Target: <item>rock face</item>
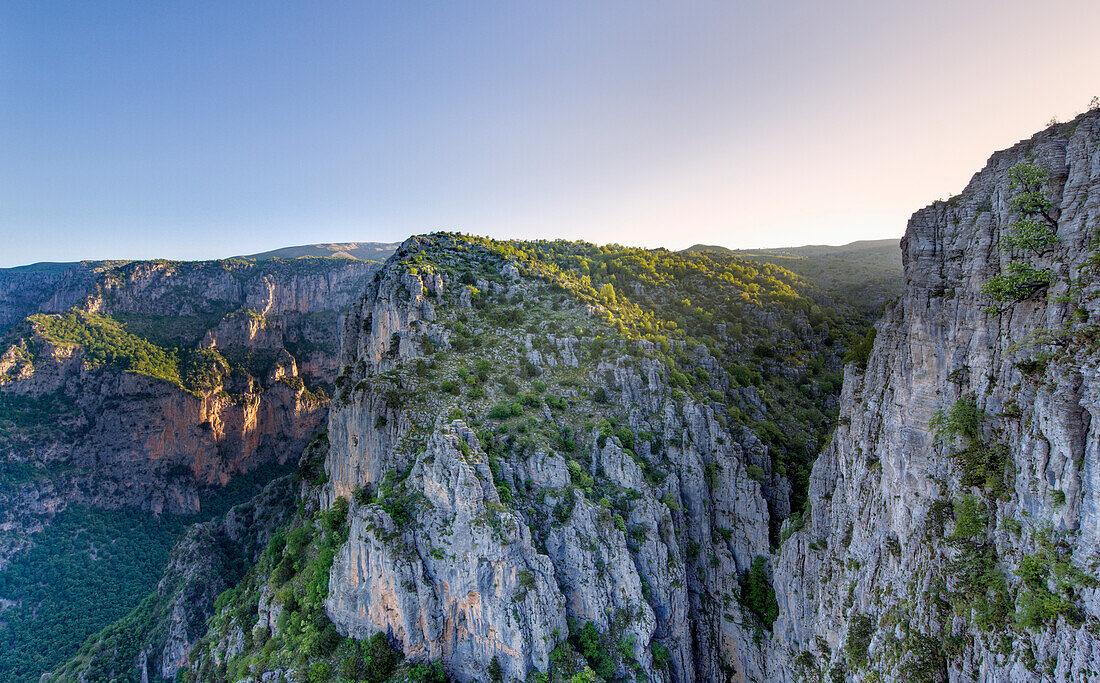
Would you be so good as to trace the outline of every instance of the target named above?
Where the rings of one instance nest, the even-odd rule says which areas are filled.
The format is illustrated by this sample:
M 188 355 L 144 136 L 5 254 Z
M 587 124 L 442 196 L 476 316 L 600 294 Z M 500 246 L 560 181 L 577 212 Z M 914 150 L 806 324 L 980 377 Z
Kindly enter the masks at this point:
M 248 578 L 248 601 L 221 606 L 186 673 L 230 672 L 246 681 L 358 671 L 360 641 L 381 633 L 413 662 L 442 661 L 452 679 L 739 681 L 1099 681 L 1100 439 L 1093 416 L 1100 408 L 1100 291 L 1094 242 L 1100 221 L 1100 112 L 1091 112 L 995 155 L 960 195 L 915 213 L 902 244 L 906 289 L 878 324 L 873 345 L 852 345 L 835 431 L 801 489 L 780 448 L 793 443 L 777 428 L 778 412 L 831 402 L 811 377 L 839 355 L 820 306 L 776 288 L 755 300 L 750 291 L 769 279 L 744 266 L 721 296 L 741 315 L 679 338 L 626 333 L 626 315 L 695 315 L 683 289 L 662 300 L 656 269 L 623 287 L 652 309 L 616 307 L 616 287 L 579 274 L 609 267 L 559 244 L 494 243 L 442 234 L 412 238 L 383 266 L 346 317 L 324 456 L 308 462 L 293 539 Z M 1012 245 L 1020 217 L 1020 169 L 1035 171 L 1052 234 L 1033 254 Z M 988 285 L 1025 271 L 1010 300 L 993 301 Z M 247 644 L 246 633 L 270 635 L 269 645 Z
M 78 303 L 90 292 L 94 282 L 94 274 L 81 264 L 61 264 L 54 266 L 31 266 L 20 268 L 0 269 L 0 335 L 5 332 L 28 315 L 41 312 L 60 312 Z
M 457 671 L 480 670 L 487 657 L 497 656 L 507 674 L 521 676 L 533 666 L 545 670 L 554 642 L 553 631 L 565 632 L 564 598 L 556 588 L 553 563 L 534 549 L 530 532 L 520 517 L 502 510 L 485 455 L 477 451 L 477 436 L 458 422 L 436 433 L 404 484 L 423 493 L 423 511 L 416 515 L 415 526 L 425 532 L 412 534 L 409 544 L 388 515 L 364 513 L 353 519 L 350 535 L 358 541 L 344 545 L 335 563 L 331 582 L 334 588 L 328 604 L 338 626 L 352 636 L 364 639 L 380 629 L 392 633 L 408 656 L 448 660 Z M 468 455 L 458 448 L 465 443 Z
M 333 562 L 327 611 L 341 633 L 362 639 L 381 630 L 413 660 L 443 660 L 456 681 L 484 680 L 494 659 L 507 680 L 551 669 L 552 651 L 588 622 L 619 654 L 605 675 L 691 681 L 760 675 L 767 668 L 755 625 L 737 604 L 738 578 L 769 546 L 771 520 L 790 514 L 785 479 L 774 476 L 766 448 L 749 429 L 730 427 L 711 405 L 674 392 L 669 369 L 646 341 L 633 358 L 617 350 L 595 363 L 585 341 L 565 334 L 533 334 L 480 323 L 482 297 L 492 295 L 540 307 L 538 282 L 451 237 L 411 238 L 385 267 L 359 307 L 346 317 L 342 373 L 329 417 L 330 440 L 324 506 L 342 498 L 350 500 L 350 535 Z M 612 435 L 580 419 L 569 446 L 535 435 L 517 448 L 507 431 L 475 434 L 465 420 L 479 421 L 487 403 L 510 400 L 504 377 L 520 377 L 520 391 L 536 386 L 524 374 L 568 386 L 569 399 L 543 406 L 526 424 L 553 433 L 581 417 L 619 416 L 621 428 Z M 690 349 L 675 349 L 708 374 L 716 390 L 734 386 L 705 347 Z M 447 383 L 470 385 L 468 365 L 490 367 L 500 385 L 485 379 L 482 398 L 451 397 Z M 507 281 L 461 285 L 445 264 L 477 269 L 483 260 L 502 271 Z M 764 410 L 754 386 L 734 391 L 745 410 Z M 492 345 L 469 357 L 463 350 L 481 332 L 494 335 Z M 589 397 L 596 388 L 611 398 L 604 404 Z M 568 319 L 589 317 L 579 304 Z
M 0 457 L 30 474 L 0 486 L 0 566 L 55 514 L 74 502 L 106 507 L 139 506 L 154 512 L 188 513 L 198 511 L 200 493 L 262 463 L 294 459 L 327 414 L 327 396 L 338 367 L 340 315 L 364 290 L 378 264 L 346 259 L 304 259 L 292 261 L 142 262 L 73 265 L 59 272 L 0 271 L 0 322 L 32 313 L 100 314 L 123 323 L 127 332 L 166 349 L 211 351 L 203 371 L 209 379 L 195 388 L 90 360 L 84 346 L 60 343 L 43 334 L 35 318 L 13 325 L 0 356 L 0 400 L 43 417 L 0 424 Z
M 848 371 L 843 392 L 840 423 L 831 444 L 816 463 L 811 483 L 812 519 L 784 545 L 773 576 L 781 610 L 769 652 L 769 675 L 777 680 L 835 669 L 856 678 L 874 671 L 888 679 L 919 676 L 926 680 L 1033 681 L 1100 681 L 1096 665 L 1100 608 L 1095 587 L 1100 495 L 1096 326 L 1098 305 L 1092 246 L 1100 216 L 1100 114 L 1092 112 L 994 155 L 960 195 L 915 213 L 902 243 L 906 282 L 903 298 L 887 309 L 865 372 Z M 1035 263 L 1056 275 L 1050 288 L 996 313 L 980 287 L 1023 256 L 1004 247 L 1014 216 L 1009 169 L 1025 161 L 1048 171 L 1041 191 L 1052 200 L 1058 245 Z M 934 437 L 933 415 L 958 405 L 976 407 L 977 441 L 987 445 L 979 464 L 996 476 L 984 482 L 968 477 L 960 440 Z M 975 556 L 984 563 L 980 582 L 973 581 Z M 1005 468 L 998 465 L 997 453 L 1008 455 Z M 1040 595 L 1050 609 L 1034 609 Z M 976 525 L 966 496 L 978 509 Z
M 329 423 L 333 439 L 325 499 L 350 498 L 352 533 L 333 564 L 328 612 L 341 631 L 359 638 L 383 630 L 412 658 L 442 658 L 458 681 L 481 679 L 494 657 L 506 675 L 521 678 L 546 666 L 547 648 L 588 620 L 637 649 L 617 674 L 678 680 L 913 680 L 950 681 L 1100 680 L 1094 658 L 1100 653 L 1096 558 L 1100 556 L 1100 440 L 1092 419 L 1098 408 L 1096 260 L 1092 246 L 1100 216 L 1100 114 L 1092 112 L 996 154 L 960 195 L 914 214 L 902 245 L 906 282 L 903 297 L 885 311 L 865 370 L 850 367 L 844 380 L 839 426 L 811 473 L 808 513 L 788 520 L 788 481 L 772 472 L 767 450 L 750 430 L 727 427 L 704 402 L 673 399 L 669 369 L 656 357 L 613 358 L 575 374 L 586 392 L 600 386 L 634 432 L 661 437 L 629 445 L 597 429 L 576 436 L 583 460 L 537 443 L 502 454 L 502 436 L 472 435 L 465 420 L 479 418 L 470 400 L 453 400 L 424 389 L 404 368 L 473 334 L 479 297 L 499 291 L 535 306 L 535 289 L 509 261 L 506 285 L 472 278 L 465 289 L 429 265 L 441 244 L 414 240 L 403 246 L 344 330 L 344 372 Z M 1010 170 L 1023 162 L 1042 168 L 1057 243 L 1038 257 L 1006 248 L 1018 219 Z M 536 349 L 523 334 L 500 333 L 481 358 L 553 372 L 577 366 L 577 341 L 562 335 Z M 753 625 L 738 578 L 762 555 L 779 605 L 771 633 Z M 1051 282 L 996 310 L 982 286 L 1023 260 L 1051 273 Z M 741 411 L 766 419 L 758 393 L 745 389 L 733 399 Z M 587 475 L 609 483 L 601 505 L 583 494 Z M 722 383 L 722 367 L 700 347 L 693 361 Z M 433 362 L 431 372 L 453 378 L 453 368 Z M 668 475 L 655 481 L 646 470 L 656 462 Z M 777 325 L 774 312 L 760 310 L 761 324 Z M 630 492 L 631 504 L 619 507 L 615 491 Z

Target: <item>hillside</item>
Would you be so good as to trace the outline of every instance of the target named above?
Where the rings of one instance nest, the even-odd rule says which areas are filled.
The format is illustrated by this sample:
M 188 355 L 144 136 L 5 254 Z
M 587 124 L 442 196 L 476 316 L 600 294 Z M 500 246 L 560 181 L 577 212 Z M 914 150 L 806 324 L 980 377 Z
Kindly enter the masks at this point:
M 809 468 L 833 421 L 845 342 L 865 329 L 867 318 L 827 303 L 809 283 L 781 268 L 718 255 L 692 255 L 565 242 L 497 242 L 441 234 L 407 240 L 348 318 L 328 429 L 299 466 L 302 494 L 298 514 L 236 587 L 217 602 L 191 604 L 191 612 L 214 613 L 211 631 L 194 645 L 184 680 L 236 680 L 248 671 L 357 678 L 363 649 L 345 634 L 368 641 L 380 628 L 388 635 L 370 657 L 386 657 L 392 642 L 405 654 L 421 652 L 431 660 L 453 651 L 445 670 L 459 681 L 481 676 L 494 653 L 504 676 L 551 669 L 558 678 L 613 666 L 641 672 L 686 671 L 698 653 L 674 615 L 702 609 L 711 580 L 728 584 L 779 541 L 782 521 L 805 508 Z M 457 607 L 450 596 L 469 590 L 486 598 L 465 623 L 485 623 L 510 638 L 505 648 L 488 652 L 429 626 Z M 160 635 L 173 630 L 166 621 L 133 617 L 124 622 L 150 645 L 139 670 L 152 677 L 174 673 L 181 642 Z M 64 671 L 137 671 L 104 631 Z M 572 632 L 559 609 L 572 602 L 605 650 L 551 634 Z M 344 580 L 367 570 L 354 558 L 378 551 L 379 588 Z M 493 589 L 463 568 L 481 561 L 509 568 Z M 706 577 L 686 572 L 682 556 L 717 562 Z M 666 597 L 641 598 L 641 586 L 668 586 L 673 579 L 681 586 Z M 242 634 L 257 649 L 237 655 L 221 654 Z M 729 628 L 718 613 L 704 623 L 716 636 Z M 428 678 L 434 670 L 415 666 L 390 671 Z M 659 546 L 669 557 L 635 565 Z M 609 538 L 610 547 L 590 544 L 597 536 Z M 630 637 L 630 652 L 614 644 Z M 264 632 L 248 625 L 257 614 Z
M 799 247 L 749 250 L 733 250 L 723 247 L 696 245 L 687 249 L 686 253 L 712 251 L 778 265 L 799 274 L 831 294 L 867 311 L 880 311 L 887 301 L 894 299 L 901 294 L 903 280 L 901 254 L 898 239 L 856 241 L 842 246 L 810 245 Z
M 0 615 L 0 678 L 10 680 L 33 665 L 46 669 L 65 659 L 86 636 L 127 613 L 157 582 L 176 537 L 183 529 L 255 494 L 255 487 L 292 468 L 302 448 L 325 418 L 338 364 L 339 318 L 373 277 L 378 265 L 360 261 L 309 258 L 282 261 L 144 262 L 87 262 L 56 272 L 22 269 L 0 271 L 0 319 L 10 321 L 0 340 Z
M 906 286 L 868 335 L 873 306 L 848 303 L 855 277 L 836 277 L 824 262 L 871 268 L 861 298 L 888 298 L 884 243 L 745 254 L 698 249 L 683 253 L 559 241 L 505 242 L 441 233 L 407 239 L 367 284 L 344 318 L 326 425 L 303 449 L 289 497 L 266 492 L 214 526 L 196 527 L 174 548 L 170 569 L 140 607 L 91 638 L 52 680 L 600 680 L 1100 680 L 1090 663 L 1098 627 L 1094 466 L 1095 324 L 1100 299 L 1092 232 L 1100 215 L 1100 114 L 1090 113 L 997 154 L 960 195 L 916 213 L 901 244 Z M 225 591 L 199 590 L 202 567 L 230 566 L 215 585 Z M 71 335 L 65 320 L 38 329 L 43 338 Z M 146 348 L 140 368 L 166 366 Z M 237 520 L 263 519 L 253 535 Z M 798 264 L 800 274 L 769 261 Z
M 411 239 L 396 253 L 347 320 L 329 428 L 301 461 L 299 510 L 238 584 L 208 608 L 213 616 L 177 675 L 184 680 L 256 680 L 275 677 L 358 680 L 735 680 L 1096 681 L 1097 493 L 1090 473 L 1096 462 L 1095 316 L 1100 314 L 1092 232 L 1100 215 L 1100 114 L 1090 113 L 995 155 L 961 195 L 916 213 L 902 242 L 907 286 L 872 334 L 845 347 L 837 332 L 856 319 L 811 298 L 818 290 L 790 272 L 717 253 L 678 255 L 559 242 L 501 243 L 442 234 Z M 136 631 L 128 637 L 151 642 L 151 658 L 118 658 L 109 632 L 90 642 L 67 676 L 91 666 L 132 676 L 166 674 L 155 633 Z M 842 355 L 849 360 L 836 418 L 833 385 Z
M 265 252 L 237 257 L 250 260 L 259 261 L 274 259 L 293 259 L 305 257 L 313 257 L 346 258 L 380 262 L 384 261 L 392 255 L 401 244 L 399 243 L 357 242 L 348 243 L 325 243 L 287 247 Z

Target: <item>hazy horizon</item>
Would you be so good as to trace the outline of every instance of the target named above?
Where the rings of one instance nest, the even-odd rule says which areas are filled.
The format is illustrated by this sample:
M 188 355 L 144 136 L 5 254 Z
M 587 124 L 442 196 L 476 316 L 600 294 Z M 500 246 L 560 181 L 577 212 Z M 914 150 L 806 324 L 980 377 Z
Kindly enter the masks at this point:
M 7 241 L 0 268 L 45 261 L 166 258 L 208 259 L 302 244 L 393 240 L 442 229 L 503 238 L 558 238 L 679 250 L 698 243 L 740 248 L 770 248 L 900 237 L 912 212 L 959 191 L 992 153 L 1087 108 L 1096 82 L 1091 32 L 1100 22 L 1100 4 L 1073 0 L 1054 13 L 1024 1 L 889 5 L 854 0 L 840 4 L 599 3 L 433 5 L 333 3 L 263 7 L 247 4 L 6 4 L 0 26 L 0 231 Z
M 46 260 L 10 265 L 0 265 L 0 269 L 15 269 L 38 265 L 78 263 L 82 261 L 135 261 L 163 259 L 167 260 L 190 261 L 220 260 L 224 259 L 254 256 L 282 250 L 302 247 L 365 244 L 377 244 L 398 245 L 414 235 L 409 235 L 404 238 L 392 241 L 366 240 L 349 240 L 334 242 L 320 242 L 304 244 L 285 245 L 248 254 L 228 254 L 192 259 L 175 259 L 164 256 L 156 256 L 137 258 L 110 257 L 98 259 L 79 259 L 68 261 Z M 694 247 L 720 247 L 738 251 L 757 251 L 791 249 L 806 247 L 843 247 L 862 242 L 900 241 L 901 236 L 894 237 L 862 239 L 838 244 L 824 243 L 779 245 L 772 247 L 731 247 L 727 245 L 708 243 L 697 243 L 676 249 L 659 245 L 644 247 L 653 249 L 665 248 L 671 251 L 681 251 Z M 606 245 L 611 243 L 596 243 Z

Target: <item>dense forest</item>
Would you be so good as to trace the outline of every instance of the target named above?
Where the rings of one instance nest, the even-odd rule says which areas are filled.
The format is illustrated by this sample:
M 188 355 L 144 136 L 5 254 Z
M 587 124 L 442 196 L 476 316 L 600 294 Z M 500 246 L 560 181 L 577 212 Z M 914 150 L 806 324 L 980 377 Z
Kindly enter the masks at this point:
M 106 625 L 125 616 L 153 590 L 161 576 L 174 543 L 189 525 L 223 516 L 230 507 L 250 499 L 262 485 L 292 468 L 267 465 L 234 479 L 229 485 L 205 498 L 200 514 L 155 516 L 133 508 L 110 510 L 78 506 L 65 510 L 37 536 L 31 550 L 16 558 L 0 575 L 0 595 L 8 601 L 0 615 L 0 681 L 38 681 L 39 675 L 71 657 L 85 640 Z

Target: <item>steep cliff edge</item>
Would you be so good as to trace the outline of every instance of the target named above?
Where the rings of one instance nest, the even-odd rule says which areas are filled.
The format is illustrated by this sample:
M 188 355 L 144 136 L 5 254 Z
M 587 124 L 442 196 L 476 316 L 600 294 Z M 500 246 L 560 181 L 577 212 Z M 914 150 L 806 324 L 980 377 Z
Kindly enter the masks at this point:
M 906 281 L 903 297 L 885 312 L 865 371 L 850 367 L 844 384 L 840 422 L 831 443 L 816 463 L 810 485 L 811 512 L 807 524 L 783 545 L 774 576 L 780 611 L 769 649 L 773 678 L 788 680 L 830 675 L 835 679 L 962 681 L 1100 681 L 1100 605 L 1096 589 L 1100 485 L 1100 443 L 1094 418 L 1098 411 L 1096 238 L 1100 229 L 1100 113 L 1091 112 L 995 154 L 961 194 L 915 213 L 902 242 Z M 1028 212 L 1021 171 L 1040 179 L 1030 191 L 1050 205 Z M 997 299 L 994 286 L 1020 271 L 1030 280 Z M 1039 250 L 1019 242 L 1022 228 L 1041 236 Z
M 846 336 L 861 326 L 859 316 L 814 299 L 812 287 L 786 270 L 726 256 L 596 247 L 582 243 L 509 243 L 439 234 L 409 239 L 386 265 L 345 322 L 342 363 L 329 416 L 328 457 L 298 521 L 303 543 L 274 555 L 246 582 L 239 602 L 224 606 L 187 664 L 196 679 L 355 671 L 355 655 L 347 642 L 368 642 L 380 634 L 413 662 L 441 662 L 455 681 L 591 677 L 691 681 L 763 674 L 766 661 L 758 644 L 772 623 L 764 561 L 784 519 L 804 508 L 809 461 L 829 428 Z M 270 623 L 262 653 L 238 644 Z M 332 514 L 346 521 L 340 532 L 327 531 Z M 325 572 L 323 604 L 317 603 L 317 575 Z
M 144 262 L 75 264 L 60 270 L 16 269 L 0 273 L 0 318 L 31 314 L 10 328 L 0 355 L 0 517 L 0 568 L 55 514 L 75 503 L 104 507 L 138 506 L 154 512 L 191 513 L 198 509 L 200 492 L 268 461 L 286 462 L 298 453 L 326 415 L 328 397 L 338 366 L 339 316 L 359 295 L 378 265 L 350 259 L 307 258 L 290 261 Z

